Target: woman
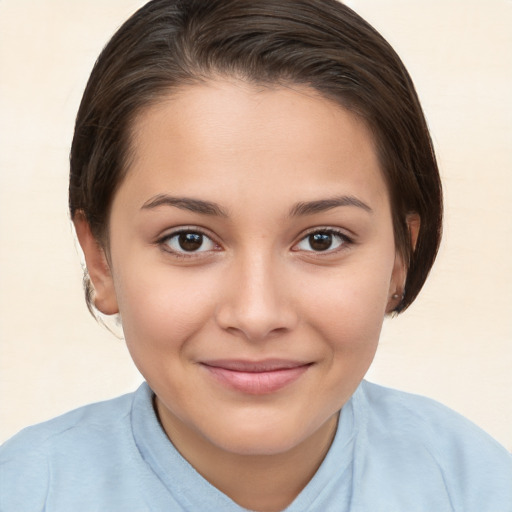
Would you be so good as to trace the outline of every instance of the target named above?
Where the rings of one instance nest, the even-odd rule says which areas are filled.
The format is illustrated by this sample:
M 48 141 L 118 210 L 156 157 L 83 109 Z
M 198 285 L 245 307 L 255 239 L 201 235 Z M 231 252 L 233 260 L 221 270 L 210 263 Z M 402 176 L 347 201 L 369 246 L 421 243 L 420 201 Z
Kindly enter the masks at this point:
M 512 462 L 507 452 L 466 420 L 432 401 L 374 386 L 362 380 L 374 356 L 384 316 L 405 310 L 419 293 L 437 253 L 441 229 L 441 187 L 432 144 L 412 82 L 398 57 L 381 36 L 347 7 L 329 0 L 247 2 L 242 0 L 172 2 L 159 0 L 148 3 L 122 26 L 104 50 L 91 75 L 78 115 L 71 154 L 70 211 L 87 263 L 87 301 L 92 311 L 120 316 L 129 352 L 147 382 L 133 395 L 90 406 L 28 430 L 6 444 L 1 454 L 7 489 L 1 505 L 7 510 L 226 510 L 509 510 L 512 505 Z

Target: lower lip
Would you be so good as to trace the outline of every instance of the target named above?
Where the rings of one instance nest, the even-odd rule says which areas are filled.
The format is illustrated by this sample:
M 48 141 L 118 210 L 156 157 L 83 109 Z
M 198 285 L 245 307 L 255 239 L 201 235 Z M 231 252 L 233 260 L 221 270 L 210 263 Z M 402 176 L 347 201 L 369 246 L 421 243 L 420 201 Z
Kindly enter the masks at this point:
M 214 366 L 202 365 L 217 381 L 226 386 L 237 391 L 249 394 L 258 395 L 268 394 L 278 391 L 294 382 L 307 371 L 310 365 L 305 365 L 297 367 L 279 369 L 271 371 L 255 372 L 236 371 Z

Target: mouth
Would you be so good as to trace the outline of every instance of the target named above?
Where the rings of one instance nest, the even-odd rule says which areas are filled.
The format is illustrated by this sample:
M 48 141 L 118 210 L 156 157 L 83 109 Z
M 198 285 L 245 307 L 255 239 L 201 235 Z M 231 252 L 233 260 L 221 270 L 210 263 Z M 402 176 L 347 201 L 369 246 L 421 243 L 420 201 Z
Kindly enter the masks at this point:
M 201 366 L 219 383 L 233 390 L 254 395 L 261 395 L 276 392 L 298 380 L 313 364 L 296 361 L 275 359 L 261 361 L 229 360 L 218 360 L 202 362 Z

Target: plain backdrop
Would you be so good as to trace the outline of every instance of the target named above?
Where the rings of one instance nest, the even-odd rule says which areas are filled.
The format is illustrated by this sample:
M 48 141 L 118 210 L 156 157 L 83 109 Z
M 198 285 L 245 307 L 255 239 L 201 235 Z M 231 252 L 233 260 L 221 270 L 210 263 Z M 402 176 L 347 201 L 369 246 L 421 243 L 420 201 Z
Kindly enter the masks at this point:
M 445 185 L 446 220 L 444 241 L 437 263 L 418 301 L 401 317 L 386 321 L 377 357 L 367 377 L 372 381 L 433 397 L 472 419 L 508 448 L 512 449 L 512 154 L 512 2 L 508 0 L 354 0 L 347 3 L 373 24 L 398 51 L 413 76 L 431 128 Z M 144 2 L 135 0 L 0 0 L 0 398 L 1 402 L 0 441 L 22 428 L 83 404 L 132 391 L 141 380 L 122 342 L 96 323 L 88 313 L 83 300 L 80 256 L 67 212 L 68 157 L 74 118 L 89 73 L 99 52 L 118 26 Z

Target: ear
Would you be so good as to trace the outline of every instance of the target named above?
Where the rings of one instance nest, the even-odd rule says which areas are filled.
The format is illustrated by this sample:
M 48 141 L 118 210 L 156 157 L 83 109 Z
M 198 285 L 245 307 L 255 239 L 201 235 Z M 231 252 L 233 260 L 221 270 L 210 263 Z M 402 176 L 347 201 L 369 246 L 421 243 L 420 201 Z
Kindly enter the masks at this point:
M 84 254 L 88 273 L 94 288 L 94 293 L 93 298 L 95 307 L 102 313 L 106 315 L 112 315 L 119 312 L 112 274 L 104 249 L 93 235 L 91 231 L 90 226 L 83 212 L 79 211 L 74 216 L 73 221 L 76 233 L 81 247 Z
M 406 221 L 409 233 L 409 237 L 411 242 L 412 250 L 414 251 L 416 247 L 418 237 L 420 228 L 420 216 L 416 213 L 409 213 L 406 217 Z
M 397 250 L 395 255 L 395 259 L 389 291 L 388 306 L 387 304 L 386 313 L 390 313 L 393 312 L 403 299 L 405 288 L 405 284 L 407 276 L 407 266 L 403 258 L 401 251 Z M 409 238 L 412 251 L 414 251 L 416 246 L 420 227 L 420 216 L 416 213 L 409 213 L 406 217 L 406 222 L 409 234 Z

